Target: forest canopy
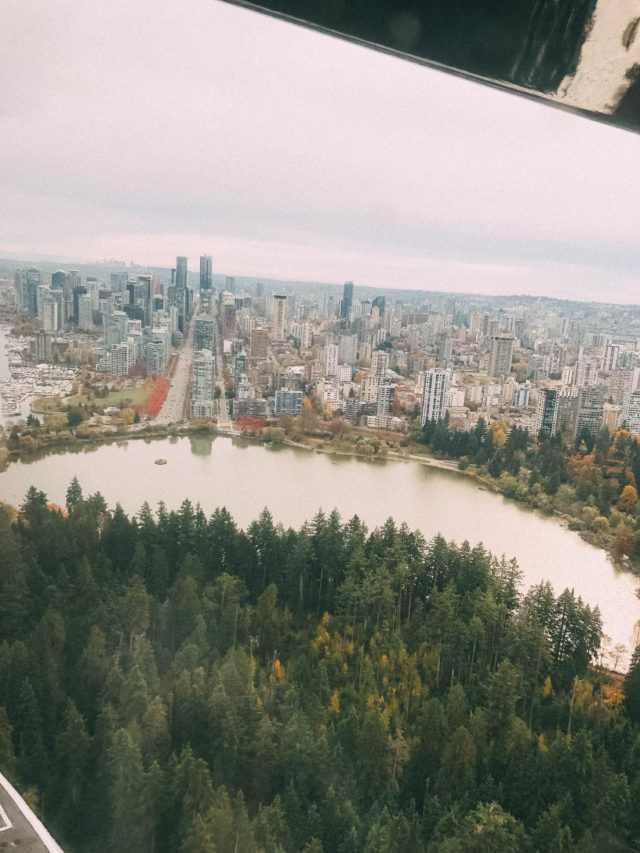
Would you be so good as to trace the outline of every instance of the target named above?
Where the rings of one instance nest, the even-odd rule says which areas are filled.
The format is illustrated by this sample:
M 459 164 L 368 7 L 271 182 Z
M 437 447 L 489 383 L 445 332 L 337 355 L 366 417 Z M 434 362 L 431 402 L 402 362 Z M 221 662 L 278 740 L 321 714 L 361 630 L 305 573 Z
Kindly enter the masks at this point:
M 595 667 L 602 634 L 601 615 L 568 589 L 557 593 L 545 582 L 523 592 L 517 562 L 494 557 L 482 547 L 425 538 L 392 520 L 370 532 L 357 516 L 348 521 L 320 512 L 297 531 L 275 523 L 267 509 L 243 531 L 223 507 L 209 516 L 186 500 L 177 512 L 143 505 L 134 517 L 107 507 L 100 494 L 85 496 L 76 479 L 67 490 L 66 508 L 52 507 L 43 493 L 31 487 L 15 519 L 0 509 L 0 768 L 28 797 L 68 853 L 143 851 L 162 853 L 355 853 L 442 851 L 627 850 L 640 838 L 640 817 L 632 805 L 640 790 L 640 695 L 635 687 L 627 707 L 613 677 Z M 640 651 L 628 676 L 630 687 L 640 682 Z

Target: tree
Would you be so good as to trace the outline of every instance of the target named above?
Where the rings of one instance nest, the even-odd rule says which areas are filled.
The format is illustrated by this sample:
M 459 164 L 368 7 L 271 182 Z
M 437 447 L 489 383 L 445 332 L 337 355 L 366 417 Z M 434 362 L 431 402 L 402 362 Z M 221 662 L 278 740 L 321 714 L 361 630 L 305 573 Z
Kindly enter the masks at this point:
M 15 771 L 16 760 L 12 738 L 12 734 L 13 728 L 10 723 L 5 706 L 0 706 L 0 771 L 5 774 L 11 777 Z
M 527 848 L 527 837 L 522 824 L 496 802 L 478 804 L 462 823 L 462 831 L 454 837 L 461 844 L 457 849 L 470 853 L 485 853 L 489 851 L 493 853 L 518 853 Z
M 70 407 L 67 413 L 67 423 L 70 428 L 74 428 L 81 424 L 84 418 L 83 412 L 80 407 Z
M 635 488 L 631 485 L 626 485 L 623 489 L 616 505 L 621 512 L 630 513 L 634 512 L 638 499 L 638 494 Z
M 66 508 L 68 513 L 73 512 L 82 502 L 83 496 L 80 484 L 76 476 L 74 476 L 66 492 Z
M 150 832 L 148 807 L 144 774 L 139 746 L 127 730 L 119 729 L 114 735 L 108 754 L 108 762 L 110 777 L 110 793 L 112 816 L 112 850 L 116 853 L 126 850 L 147 850 Z
M 640 645 L 637 645 L 632 655 L 628 671 L 624 681 L 624 701 L 625 707 L 629 716 L 634 723 L 640 724 Z
M 61 728 L 56 739 L 56 748 L 58 759 L 58 769 L 61 776 L 61 787 L 69 787 L 72 805 L 77 806 L 82 787 L 84 773 L 89 757 L 91 740 L 87 731 L 85 721 L 72 702 L 68 700 L 64 714 Z

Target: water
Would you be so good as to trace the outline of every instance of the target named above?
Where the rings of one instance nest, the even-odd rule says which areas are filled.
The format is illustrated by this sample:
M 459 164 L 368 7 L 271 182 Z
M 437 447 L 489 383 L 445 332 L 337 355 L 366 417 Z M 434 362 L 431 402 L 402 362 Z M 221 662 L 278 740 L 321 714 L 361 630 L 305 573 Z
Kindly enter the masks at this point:
M 629 647 L 634 624 L 640 617 L 640 602 L 636 596 L 637 580 L 629 574 L 617 571 L 605 554 L 559 524 L 482 488 L 473 480 L 459 473 L 429 468 L 413 462 L 367 461 L 351 457 L 332 456 L 284 447 L 274 449 L 240 439 L 195 437 L 147 442 L 136 439 L 120 445 L 103 446 L 90 452 L 49 456 L 30 463 L 16 463 L 0 476 L 0 499 L 19 506 L 31 484 L 46 492 L 49 500 L 64 506 L 66 488 L 76 474 L 85 494 L 100 491 L 111 507 L 118 501 L 128 513 L 135 513 L 146 499 L 153 508 L 162 500 L 168 508 L 178 508 L 184 499 L 199 502 L 208 515 L 218 506 L 226 506 L 240 526 L 245 527 L 268 505 L 275 520 L 296 528 L 322 508 L 326 512 L 336 507 L 345 520 L 357 513 L 371 529 L 391 517 L 421 530 L 428 539 L 439 532 L 447 539 L 482 543 L 498 556 L 516 557 L 524 574 L 525 587 L 544 579 L 550 581 L 557 593 L 569 586 L 586 601 L 601 608 L 605 633 Z M 154 465 L 157 458 L 167 459 L 167 465 Z

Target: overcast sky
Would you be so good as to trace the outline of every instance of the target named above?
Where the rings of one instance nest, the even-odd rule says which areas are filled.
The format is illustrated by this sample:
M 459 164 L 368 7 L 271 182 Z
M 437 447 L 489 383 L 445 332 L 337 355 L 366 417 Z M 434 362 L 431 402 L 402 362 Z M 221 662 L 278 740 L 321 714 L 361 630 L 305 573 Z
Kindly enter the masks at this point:
M 187 254 L 194 270 L 202 253 L 213 255 L 215 272 L 383 286 L 500 293 L 529 293 L 617 301 L 640 301 L 640 137 L 214 0 L 55 0 L 3 0 L 0 84 L 0 255 L 46 255 L 78 260 L 113 258 L 153 265 L 173 265 L 176 254 Z

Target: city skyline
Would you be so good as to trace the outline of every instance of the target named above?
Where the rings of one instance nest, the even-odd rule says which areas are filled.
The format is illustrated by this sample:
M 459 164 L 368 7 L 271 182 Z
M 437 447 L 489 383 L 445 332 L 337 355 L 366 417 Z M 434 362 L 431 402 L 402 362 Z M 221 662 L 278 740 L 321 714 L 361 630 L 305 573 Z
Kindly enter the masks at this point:
M 4 227 L 0 255 L 75 257 L 78 262 L 111 256 L 170 266 L 178 253 L 196 258 L 205 250 L 213 253 L 216 268 L 237 274 L 382 287 L 493 294 L 520 293 L 623 302 L 636 300 L 640 254 L 635 234 L 640 206 L 640 178 L 635 167 L 639 142 L 634 135 L 219 2 L 191 4 L 188 17 L 168 3 L 114 4 L 90 11 L 68 0 L 54 10 L 37 0 L 30 0 L 9 12 L 5 37 L 11 46 L 1 125 L 7 182 L 0 209 Z M 93 61 L 89 68 L 76 46 L 90 37 Z M 139 32 L 153 49 L 139 52 Z M 168 121 L 178 113 L 185 121 Z

